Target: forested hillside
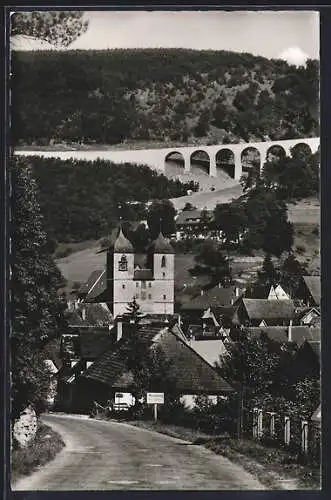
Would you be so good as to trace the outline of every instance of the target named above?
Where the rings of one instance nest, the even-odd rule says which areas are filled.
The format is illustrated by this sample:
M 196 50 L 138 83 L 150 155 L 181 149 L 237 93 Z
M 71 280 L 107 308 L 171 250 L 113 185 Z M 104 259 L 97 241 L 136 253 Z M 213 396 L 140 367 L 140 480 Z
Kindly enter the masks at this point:
M 119 218 L 135 221 L 146 216 L 145 202 L 152 199 L 164 199 L 185 195 L 188 189 L 198 189 L 197 185 L 192 182 L 184 184 L 177 180 L 171 180 L 146 166 L 138 166 L 129 164 L 117 165 L 107 161 L 97 160 L 93 162 L 87 161 L 76 161 L 71 159 L 64 161 L 57 158 L 45 158 L 37 156 L 25 157 L 16 156 L 13 160 L 18 166 L 30 165 L 38 187 L 38 200 L 45 219 L 48 237 L 55 242 L 74 242 L 92 239 L 97 239 L 110 233 L 112 229 L 118 222 Z
M 179 49 L 119 50 L 108 51 L 42 52 L 12 52 L 12 130 L 14 144 L 49 144 L 49 140 L 76 141 L 114 144 L 129 140 L 192 143 L 226 143 L 239 141 L 272 140 L 318 135 L 318 61 L 308 61 L 307 67 L 296 68 L 280 60 L 270 60 L 249 54 L 220 51 L 198 51 Z

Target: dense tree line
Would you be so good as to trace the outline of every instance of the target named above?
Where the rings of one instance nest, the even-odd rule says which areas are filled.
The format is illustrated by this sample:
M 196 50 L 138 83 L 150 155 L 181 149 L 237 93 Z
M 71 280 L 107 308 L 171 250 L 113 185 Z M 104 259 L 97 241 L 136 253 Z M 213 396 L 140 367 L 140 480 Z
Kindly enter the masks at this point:
M 280 139 L 318 135 L 318 61 L 309 60 L 306 67 L 295 68 L 280 60 L 270 60 L 249 54 L 220 51 L 199 51 L 179 49 L 118 49 L 107 51 L 43 52 L 14 52 L 12 58 L 12 118 L 14 142 L 49 144 L 49 140 L 78 141 L 114 144 L 125 140 L 198 141 L 236 142 L 240 139 L 249 140 Z
M 165 199 L 185 195 L 188 189 L 198 189 L 194 183 L 183 184 L 178 180 L 170 180 L 166 176 L 158 174 L 147 166 L 139 166 L 126 163 L 119 165 L 101 160 L 97 160 L 93 162 L 85 161 L 68 160 L 64 161 L 57 158 L 27 157 L 17 157 L 17 163 L 22 166 L 31 165 L 39 190 L 39 202 L 46 221 L 47 232 L 50 239 L 63 242 L 83 241 L 89 239 L 97 239 L 108 234 L 118 221 L 120 217 L 124 220 L 136 221 L 143 218 L 147 215 L 145 203 L 152 199 Z

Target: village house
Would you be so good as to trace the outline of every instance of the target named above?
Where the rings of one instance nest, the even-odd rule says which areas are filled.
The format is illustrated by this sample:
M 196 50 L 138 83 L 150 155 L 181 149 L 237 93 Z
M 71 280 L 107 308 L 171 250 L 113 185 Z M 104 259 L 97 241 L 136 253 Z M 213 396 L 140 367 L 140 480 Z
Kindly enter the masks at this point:
M 255 336 L 260 336 L 265 334 L 272 340 L 278 342 L 291 342 L 295 343 L 300 346 L 307 341 L 319 342 L 321 338 L 321 331 L 319 327 L 315 328 L 304 326 L 293 326 L 290 320 L 290 324 L 287 326 L 277 326 L 255 327 L 250 327 L 246 330 L 251 334 Z
M 176 230 L 176 239 L 177 241 L 185 239 L 194 238 L 204 238 L 207 236 L 211 238 L 219 239 L 219 231 L 211 230 L 209 225 L 213 218 L 213 211 L 209 210 L 192 209 L 190 210 L 184 210 L 178 214 L 175 220 Z
M 282 326 L 290 325 L 290 321 L 293 321 L 295 314 L 295 308 L 292 300 L 280 300 L 258 299 L 252 299 L 242 298 L 239 301 L 233 317 L 233 324 L 248 327 Z
M 295 297 L 301 304 L 310 307 L 319 307 L 321 299 L 321 281 L 320 276 L 303 276 L 301 280 L 300 284 L 296 292 Z
M 154 345 L 160 347 L 166 358 L 171 364 L 171 374 L 175 380 L 175 389 L 181 399 L 188 407 L 193 407 L 196 396 L 207 395 L 211 401 L 217 402 L 218 398 L 226 397 L 234 390 L 199 353 L 190 346 L 181 332 L 178 324 L 167 327 L 158 323 L 138 325 L 139 337 L 152 349 Z M 65 383 L 71 386 L 70 395 L 70 408 L 87 412 L 94 400 L 101 404 L 114 399 L 116 394 L 121 393 L 123 401 L 132 401 L 131 389 L 133 381 L 133 374 L 128 372 L 119 350 L 126 337 L 123 333 L 124 323 L 119 319 L 113 332 L 116 336 L 116 343 L 106 349 L 86 370 L 76 369 L 75 376 Z M 64 391 L 68 409 L 68 391 L 67 387 Z M 153 391 L 167 388 L 152 387 Z
M 149 246 L 147 258 L 148 267 L 139 265 L 136 260 L 133 245 L 125 236 L 121 228 L 113 245 L 106 249 L 106 269 L 94 271 L 78 292 L 79 299 L 85 303 L 106 303 L 114 318 L 126 312 L 128 303 L 135 298 L 143 313 L 163 315 L 174 313 L 174 250 L 169 242 L 161 232 L 156 240 Z

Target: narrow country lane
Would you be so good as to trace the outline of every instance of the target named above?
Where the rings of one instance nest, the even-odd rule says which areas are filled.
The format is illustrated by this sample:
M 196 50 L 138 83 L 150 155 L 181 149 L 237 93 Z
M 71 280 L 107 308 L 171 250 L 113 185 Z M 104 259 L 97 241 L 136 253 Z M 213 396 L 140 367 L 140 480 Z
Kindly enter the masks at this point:
M 150 431 L 137 428 L 123 423 L 100 421 L 78 416 L 48 414 L 43 416 L 42 420 L 63 436 L 66 446 L 54 460 L 29 477 L 20 480 L 11 487 L 14 491 L 41 490 L 159 490 L 260 490 L 264 489 L 260 483 L 240 467 L 200 446 L 192 445 L 184 441 Z

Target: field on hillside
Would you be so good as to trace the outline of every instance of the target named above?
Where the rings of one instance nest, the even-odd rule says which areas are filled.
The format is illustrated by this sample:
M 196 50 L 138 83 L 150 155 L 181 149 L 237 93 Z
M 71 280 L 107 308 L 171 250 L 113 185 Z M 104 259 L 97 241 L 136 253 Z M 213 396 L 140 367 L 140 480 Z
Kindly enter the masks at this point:
M 308 264 L 308 270 L 315 273 L 320 271 L 320 245 L 319 230 L 320 207 L 319 202 L 315 197 L 289 205 L 289 218 L 294 225 L 295 233 L 293 248 L 298 259 Z M 67 288 L 70 289 L 74 282 L 82 282 L 86 280 L 93 270 L 105 268 L 106 253 L 95 253 L 99 250 L 98 241 L 80 243 L 80 249 L 67 257 L 57 260 L 57 264 L 66 280 L 68 280 Z M 185 285 L 189 287 L 198 285 L 199 281 L 190 275 L 189 270 L 194 264 L 194 254 L 177 254 L 175 262 L 175 279 L 177 288 L 181 288 Z M 234 277 L 247 280 L 253 277 L 262 264 L 262 256 L 255 257 L 239 257 L 234 260 L 232 267 Z M 224 197 L 232 195 L 234 198 L 235 188 L 231 188 L 218 195 Z M 191 197 L 183 197 L 189 201 L 193 202 Z M 215 192 L 215 198 L 219 193 Z

